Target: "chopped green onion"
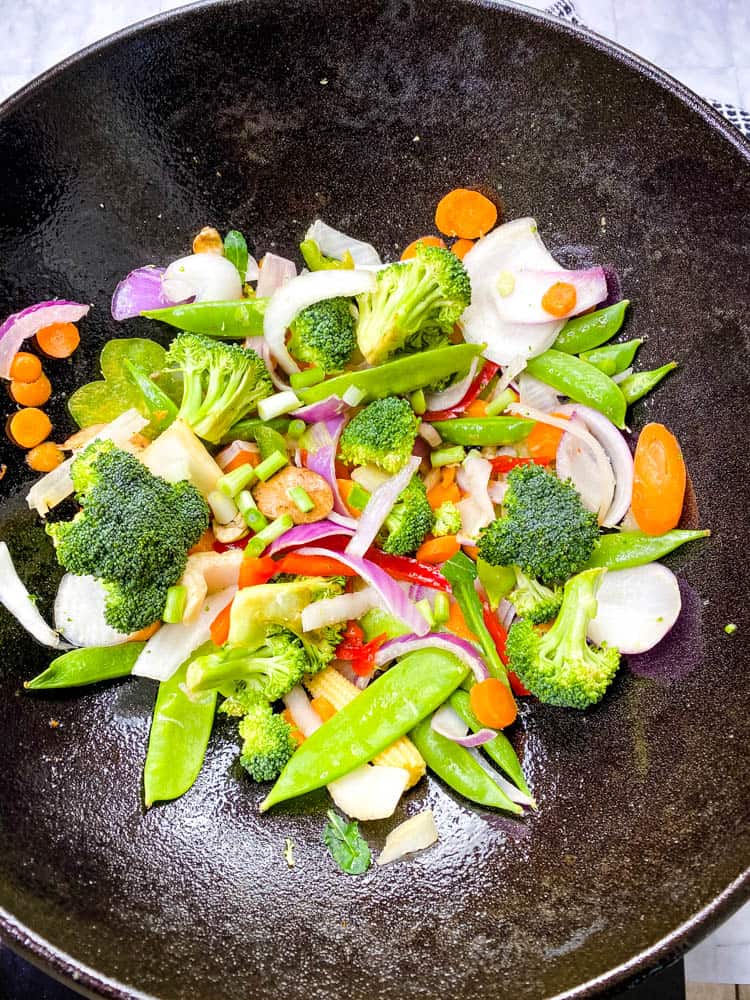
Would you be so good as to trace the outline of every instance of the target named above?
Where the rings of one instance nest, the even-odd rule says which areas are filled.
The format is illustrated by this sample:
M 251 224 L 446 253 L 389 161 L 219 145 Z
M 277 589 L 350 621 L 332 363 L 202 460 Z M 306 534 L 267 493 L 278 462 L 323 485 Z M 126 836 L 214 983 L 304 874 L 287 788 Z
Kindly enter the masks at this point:
M 219 490 L 213 490 L 206 498 L 215 519 L 220 524 L 227 524 L 231 522 L 237 514 L 238 510 L 234 500 Z
M 452 447 L 435 450 L 431 454 L 431 465 L 435 468 L 460 463 L 464 460 L 465 454 L 463 447 L 459 446 Z
M 415 606 L 420 612 L 428 623 L 431 629 L 435 624 L 435 620 L 430 602 L 425 598 L 415 603 Z
M 162 616 L 163 623 L 176 624 L 182 621 L 187 601 L 187 588 L 183 585 L 179 585 L 170 586 L 167 592 L 165 604 Z
M 267 480 L 286 465 L 288 464 L 288 459 L 287 455 L 277 451 L 271 454 L 256 467 L 255 472 L 259 480 L 263 481 Z
M 251 493 L 245 489 L 239 495 L 237 499 L 237 504 L 241 514 L 249 528 L 254 532 L 258 532 L 267 526 L 268 522 L 266 518 L 258 508 Z
M 294 522 L 290 514 L 286 514 L 277 518 L 252 537 L 245 548 L 245 556 L 249 558 L 259 557 L 270 543 L 274 541 L 292 528 Z
M 355 482 L 350 491 L 347 500 L 348 505 L 352 508 L 359 511 L 364 511 L 370 498 L 371 494 L 359 484 Z
M 316 366 L 302 371 L 291 373 L 289 380 L 293 389 L 301 389 L 313 386 L 323 381 L 325 377 L 325 373 L 321 368 Z
M 518 401 L 518 396 L 512 389 L 508 388 L 491 400 L 486 407 L 486 416 L 491 417 L 496 416 L 505 411 L 510 404 Z
M 303 513 L 308 513 L 313 510 L 315 506 L 314 502 L 304 488 L 297 486 L 292 486 L 287 491 L 287 495 L 294 503 L 297 508 Z
M 435 595 L 433 610 L 433 617 L 436 625 L 443 624 L 449 620 L 450 614 L 450 603 L 447 593 L 439 592 Z
M 286 390 L 260 400 L 258 404 L 258 413 L 262 420 L 270 420 L 283 415 L 301 406 L 301 402 L 293 390 Z
M 412 408 L 417 415 L 422 415 L 426 412 L 427 406 L 424 390 L 420 389 L 411 394 L 410 400 Z
M 733 635 L 737 630 L 737 625 L 733 623 L 729 623 L 725 625 L 724 630 L 727 635 Z
M 289 424 L 287 431 L 288 436 L 297 441 L 304 433 L 307 427 L 306 423 L 301 419 L 294 419 Z
M 232 471 L 221 476 L 217 483 L 219 490 L 227 496 L 234 498 L 243 490 L 257 479 L 254 467 L 247 462 Z
M 358 387 L 354 385 L 350 385 L 343 394 L 342 399 L 350 406 L 357 406 L 365 397 L 366 393 Z

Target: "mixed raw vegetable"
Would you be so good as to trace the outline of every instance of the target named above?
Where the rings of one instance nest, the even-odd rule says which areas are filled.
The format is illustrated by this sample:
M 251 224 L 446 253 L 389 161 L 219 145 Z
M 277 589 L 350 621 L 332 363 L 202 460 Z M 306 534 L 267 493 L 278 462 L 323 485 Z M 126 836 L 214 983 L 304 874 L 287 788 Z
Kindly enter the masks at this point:
M 375 247 L 315 221 L 299 247 L 304 266 L 269 252 L 257 263 L 240 232 L 200 231 L 189 254 L 164 267 L 138 267 L 114 291 L 111 315 L 120 323 L 142 316 L 161 331 L 174 328 L 168 348 L 143 337 L 116 336 L 101 351 L 101 380 L 80 386 L 67 401 L 79 431 L 56 445 L 43 407 L 53 390 L 36 353 L 21 349 L 30 338 L 47 357 L 63 358 L 75 351 L 88 306 L 60 301 L 42 303 L 9 317 L 0 329 L 0 369 L 18 406 L 6 430 L 43 477 L 28 492 L 65 572 L 56 598 L 54 630 L 40 616 L 0 543 L 0 600 L 32 635 L 61 654 L 25 687 L 34 693 L 134 676 L 158 683 L 144 776 L 146 806 L 185 794 L 200 772 L 217 711 L 236 719 L 240 761 L 250 781 L 269 783 L 261 810 L 326 786 L 336 807 L 352 821 L 387 818 L 428 769 L 468 801 L 519 816 L 536 805 L 513 744 L 518 698 L 580 711 L 601 702 L 618 673 L 622 655 L 650 650 L 673 627 L 682 607 L 677 579 L 658 559 L 709 531 L 679 530 L 687 475 L 678 442 L 666 427 L 650 422 L 636 439 L 627 431 L 627 407 L 655 387 L 676 365 L 633 371 L 641 339 L 617 340 L 629 302 L 611 299 L 604 269 L 566 270 L 547 251 L 532 218 L 497 224 L 497 208 L 477 191 L 455 190 L 439 203 L 434 221 L 442 235 L 416 239 L 395 263 L 383 263 Z M 324 840 L 343 870 L 366 870 L 372 857 L 356 826 L 331 810 Z M 428 846 L 438 835 L 429 810 L 393 830 L 380 863 Z

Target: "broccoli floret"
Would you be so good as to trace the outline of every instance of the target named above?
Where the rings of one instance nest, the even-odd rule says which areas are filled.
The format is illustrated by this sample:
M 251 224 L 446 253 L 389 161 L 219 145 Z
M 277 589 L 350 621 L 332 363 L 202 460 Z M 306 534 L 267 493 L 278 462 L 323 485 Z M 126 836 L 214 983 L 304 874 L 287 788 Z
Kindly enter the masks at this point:
M 341 577 L 296 577 L 291 579 L 276 578 L 278 582 L 243 588 L 237 594 L 232 604 L 229 639 L 231 645 L 254 649 L 263 643 L 267 627 L 274 624 L 281 625 L 301 635 L 302 631 L 301 617 L 304 609 L 315 601 L 341 595 L 346 581 Z
M 354 316 L 348 299 L 341 297 L 320 301 L 302 310 L 291 324 L 291 337 L 287 348 L 296 359 L 319 367 L 327 374 L 339 371 L 348 363 L 357 345 Z
M 340 439 L 340 457 L 343 462 L 354 465 L 374 464 L 389 473 L 395 473 L 405 465 L 411 455 L 416 437 L 419 420 L 406 399 L 390 396 L 370 403 L 347 424 Z
M 164 369 L 182 374 L 183 391 L 178 417 L 192 429 L 197 436 L 212 443 L 218 443 L 231 426 L 256 410 L 258 402 L 273 393 L 273 385 L 263 360 L 252 350 L 197 334 L 181 333 L 171 342 Z
M 171 484 L 151 473 L 138 459 L 107 441 L 100 440 L 90 444 L 72 463 L 71 474 L 76 497 L 82 508 L 72 521 L 48 524 L 46 529 L 55 544 L 58 561 L 69 572 L 79 575 L 91 575 L 102 581 L 106 590 L 105 617 L 110 626 L 123 633 L 137 631 L 158 619 L 163 611 L 168 588 L 178 581 L 185 568 L 188 550 L 197 542 L 209 524 L 209 510 L 201 494 L 187 481 Z
M 596 516 L 585 509 L 579 495 L 570 482 L 560 480 L 539 465 L 529 464 L 513 468 L 508 477 L 509 488 L 503 502 L 505 515 L 483 530 L 478 543 L 480 557 L 492 565 L 517 565 L 527 574 L 546 584 L 560 583 L 580 570 L 590 557 L 599 536 Z
M 342 634 L 346 624 L 328 626 L 299 635 L 305 649 L 308 662 L 306 672 L 313 674 L 325 668 L 335 656 L 336 650 L 342 640 Z
M 511 668 L 527 688 L 543 702 L 558 706 L 584 709 L 600 701 L 615 675 L 619 666 L 620 654 L 616 648 L 588 646 L 586 639 L 587 627 L 597 611 L 596 591 L 605 569 L 598 568 L 584 571 L 567 582 L 559 615 L 549 631 L 539 634 L 528 619 L 514 623 L 509 631 L 506 646 Z
M 247 712 L 239 725 L 239 734 L 243 741 L 240 757 L 241 764 L 255 782 L 274 781 L 292 755 L 296 747 L 291 734 L 291 727 L 281 715 L 275 714 L 267 702 L 259 701 L 249 706 Z
M 376 273 L 376 288 L 358 297 L 359 317 L 357 325 L 357 339 L 360 350 L 370 364 L 378 364 L 390 355 L 436 347 L 446 342 L 455 324 L 471 301 L 470 280 L 460 259 L 449 250 L 418 244 L 415 257 L 407 262 L 392 264 Z
M 460 511 L 456 504 L 450 501 L 446 501 L 439 506 L 435 512 L 435 523 L 431 530 L 433 535 L 436 537 L 458 534 L 461 529 L 462 524 Z
M 513 567 L 516 580 L 516 585 L 509 595 L 508 599 L 514 606 L 518 615 L 536 624 L 548 621 L 558 614 L 562 601 L 562 588 L 556 586 L 552 590 L 524 573 L 518 566 Z
M 418 476 L 414 476 L 404 490 L 400 493 L 394 506 L 384 522 L 387 534 L 382 537 L 380 543 L 385 552 L 396 555 L 408 555 L 414 553 L 431 530 L 435 519 L 427 498 L 424 482 Z

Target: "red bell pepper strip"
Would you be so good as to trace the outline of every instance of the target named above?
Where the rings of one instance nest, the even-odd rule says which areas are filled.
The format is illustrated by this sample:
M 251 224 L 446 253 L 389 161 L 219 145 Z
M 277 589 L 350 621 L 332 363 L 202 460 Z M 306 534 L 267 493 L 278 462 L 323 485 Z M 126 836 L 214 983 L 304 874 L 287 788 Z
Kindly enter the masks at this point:
M 546 458 L 517 457 L 506 455 L 502 455 L 489 459 L 494 473 L 506 473 L 519 466 L 531 464 L 548 465 L 552 462 L 552 457 Z
M 286 554 L 278 563 L 276 572 L 309 576 L 357 576 L 356 572 L 349 567 L 332 557 L 305 555 L 294 552 Z
M 211 624 L 210 629 L 211 639 L 215 646 L 221 646 L 227 641 L 229 634 L 232 602 L 230 602 L 216 617 Z
M 241 563 L 238 582 L 240 588 L 266 583 L 270 578 L 280 571 L 276 562 L 271 557 L 249 558 L 245 557 Z
M 462 414 L 479 395 L 498 371 L 500 366 L 490 361 L 485 361 L 481 370 L 472 381 L 465 395 L 454 407 L 445 410 L 428 412 L 423 415 L 422 420 L 429 421 L 449 419 Z
M 343 660 L 349 661 L 359 655 L 363 647 L 364 631 L 355 620 L 350 620 L 342 635 L 342 639 L 336 650 L 336 658 Z
M 383 633 L 377 636 L 361 647 L 361 651 L 356 657 L 352 657 L 351 661 L 352 669 L 358 676 L 365 677 L 373 673 L 375 666 L 375 655 L 378 650 L 388 638 L 387 633 Z
M 434 589 L 450 593 L 451 589 L 449 582 L 437 567 L 423 563 L 409 557 L 387 554 L 376 548 L 370 548 L 364 557 L 374 563 L 387 572 L 394 579 L 422 585 Z

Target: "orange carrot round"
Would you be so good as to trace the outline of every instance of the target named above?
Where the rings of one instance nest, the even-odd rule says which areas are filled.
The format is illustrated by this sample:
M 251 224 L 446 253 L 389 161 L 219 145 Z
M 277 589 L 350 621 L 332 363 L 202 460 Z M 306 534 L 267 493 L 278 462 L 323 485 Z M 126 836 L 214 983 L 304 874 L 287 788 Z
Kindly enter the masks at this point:
M 57 444 L 47 441 L 31 449 L 26 456 L 26 462 L 34 471 L 46 473 L 51 471 L 59 466 L 64 461 L 64 454 Z
M 526 446 L 531 457 L 541 462 L 549 462 L 555 460 L 559 444 L 563 434 L 563 430 L 550 425 L 536 422 L 525 442 Z M 561 414 L 552 414 L 552 416 L 568 419 Z
M 469 693 L 471 707 L 478 720 L 485 726 L 495 729 L 502 729 L 513 723 L 517 716 L 517 707 L 511 690 L 497 678 L 491 677 L 472 686 Z
M 69 357 L 76 349 L 80 342 L 80 336 L 77 327 L 71 323 L 56 323 L 37 331 L 36 336 L 36 341 L 39 348 L 44 354 L 50 357 L 60 359 Z
M 680 447 L 676 439 L 666 427 L 657 423 L 648 423 L 641 432 L 637 444 L 634 461 L 634 479 L 632 501 L 633 514 L 640 529 L 650 535 L 660 535 L 676 527 L 681 517 L 686 486 L 687 473 Z
M 49 400 L 52 391 L 50 382 L 46 375 L 42 373 L 39 378 L 34 381 L 28 382 L 12 380 L 10 387 L 11 395 L 16 402 L 23 406 L 42 406 Z
M 451 247 L 451 251 L 462 260 L 468 252 L 474 245 L 474 241 L 469 239 L 457 239 Z
M 26 352 L 18 352 L 12 360 L 10 368 L 10 377 L 13 381 L 22 382 L 34 382 L 42 375 L 42 367 L 40 359 L 36 355 Z
M 154 635 L 161 627 L 161 621 L 157 620 L 150 625 L 143 628 L 132 634 L 128 637 L 127 641 L 146 641 Z
M 541 302 L 542 308 L 551 315 L 557 317 L 567 316 L 575 307 L 577 299 L 577 292 L 575 286 L 568 282 L 556 282 L 547 289 L 542 297 Z
M 49 418 L 42 410 L 35 408 L 26 408 L 18 411 L 9 418 L 7 426 L 7 432 L 11 438 L 18 446 L 28 449 L 33 448 L 46 439 L 52 428 Z
M 459 188 L 450 192 L 441 199 L 436 209 L 435 222 L 438 230 L 446 235 L 466 239 L 475 239 L 488 233 L 496 224 L 498 215 L 496 206 L 480 192 Z
M 405 248 L 401 255 L 401 261 L 415 258 L 417 245 L 421 243 L 426 246 L 433 246 L 441 248 L 445 248 L 445 242 L 439 237 L 431 235 L 427 235 L 416 239 Z
M 433 564 L 439 564 L 445 562 L 459 552 L 460 545 L 455 536 L 450 535 L 429 539 L 421 544 L 416 554 L 417 561 Z

